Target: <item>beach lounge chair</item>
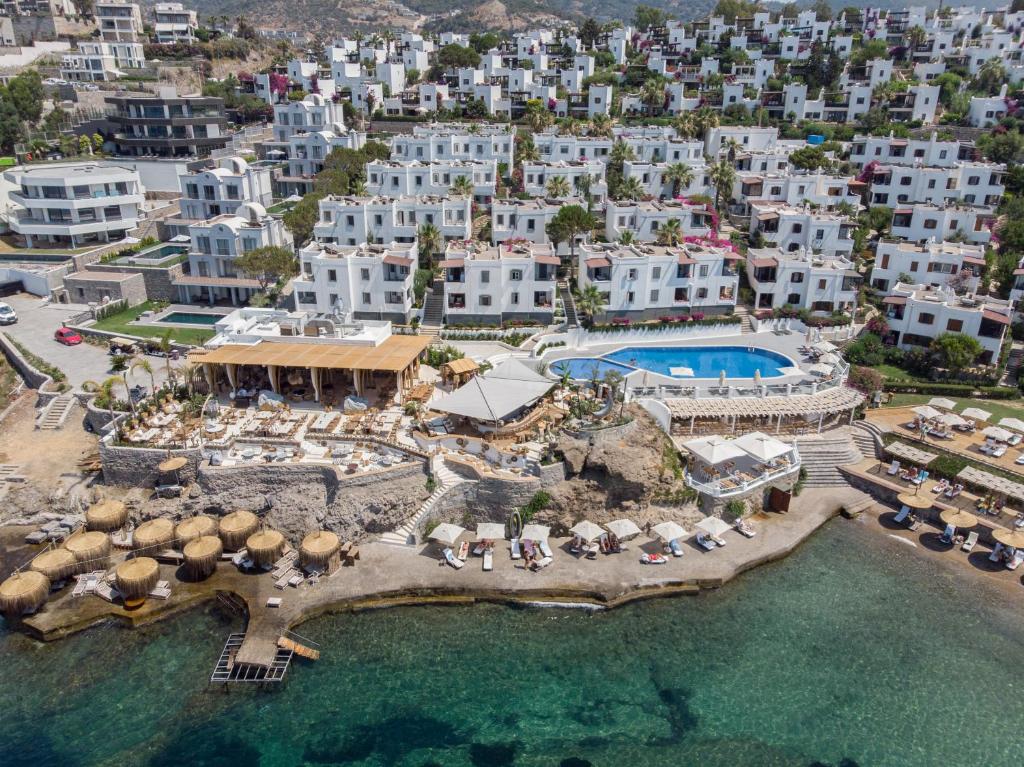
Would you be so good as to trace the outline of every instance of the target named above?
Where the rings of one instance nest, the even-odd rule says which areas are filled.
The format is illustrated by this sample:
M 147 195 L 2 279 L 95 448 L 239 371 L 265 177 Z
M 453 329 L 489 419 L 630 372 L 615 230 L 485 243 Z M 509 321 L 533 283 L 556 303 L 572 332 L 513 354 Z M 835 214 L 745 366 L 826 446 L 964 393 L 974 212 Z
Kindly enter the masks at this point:
M 483 561 L 482 565 L 483 571 L 488 572 L 493 570 L 493 554 L 492 549 L 486 548 L 483 553 Z
M 444 558 L 448 565 L 457 570 L 461 569 L 464 565 L 464 562 L 457 558 L 451 548 L 445 548 L 443 551 Z
M 918 475 L 910 480 L 912 484 L 920 486 L 929 477 L 929 472 L 926 470 L 918 473 Z
M 518 560 L 522 558 L 519 538 L 517 537 L 511 539 L 510 544 L 510 552 L 512 560 Z
M 756 535 L 756 531 L 750 523 L 744 520 L 738 519 L 735 525 L 735 529 L 744 536 L 748 538 L 752 538 Z
M 536 561 L 536 568 L 537 570 L 545 568 L 553 563 L 553 558 L 549 556 L 544 556 L 544 557 Z
M 894 519 L 897 524 L 903 524 L 906 520 L 910 513 L 910 508 L 904 504 L 901 509 Z
M 460 546 L 458 554 L 458 559 L 464 562 L 468 558 L 469 552 L 469 544 L 467 541 L 463 541 Z
M 544 557 L 553 557 L 552 551 L 547 540 L 541 540 L 538 544 L 539 549 Z
M 946 526 L 946 527 L 940 539 L 941 542 L 947 545 L 952 545 L 955 532 L 955 526 L 950 524 Z
M 706 551 L 714 550 L 718 546 L 703 532 L 697 534 L 696 541 L 699 546 Z
M 683 549 L 678 539 L 674 539 L 670 541 L 670 548 L 673 556 L 678 557 L 683 557 Z
M 972 531 L 967 537 L 961 548 L 964 551 L 970 553 L 977 543 L 979 536 L 978 532 Z
M 1024 561 L 1024 549 L 1016 549 L 1012 557 L 1007 561 L 1006 566 L 1010 571 L 1016 570 Z
M 999 458 L 1006 454 L 1007 450 L 1008 449 L 1006 445 L 999 445 L 990 453 L 991 457 Z

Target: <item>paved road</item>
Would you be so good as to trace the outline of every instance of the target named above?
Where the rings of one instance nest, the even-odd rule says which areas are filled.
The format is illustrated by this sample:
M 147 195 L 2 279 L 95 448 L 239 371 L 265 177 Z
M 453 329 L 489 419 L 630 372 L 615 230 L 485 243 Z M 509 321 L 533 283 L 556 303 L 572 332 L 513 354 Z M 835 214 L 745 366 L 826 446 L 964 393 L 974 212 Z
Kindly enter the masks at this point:
M 11 305 L 20 318 L 16 324 L 0 328 L 0 332 L 4 332 L 42 359 L 60 368 L 66 375 L 70 384 L 77 389 L 85 381 L 101 382 L 113 374 L 110 370 L 110 357 L 104 348 L 86 343 L 72 347 L 63 346 L 53 339 L 53 334 L 64 322 L 66 318 L 83 310 L 82 305 L 48 304 L 38 297 L 26 293 L 1 299 Z M 165 364 L 163 358 L 147 357 L 153 367 L 158 385 L 164 378 Z M 148 390 L 151 386 L 148 374 L 142 371 L 129 375 L 129 382 L 133 385 L 140 384 Z

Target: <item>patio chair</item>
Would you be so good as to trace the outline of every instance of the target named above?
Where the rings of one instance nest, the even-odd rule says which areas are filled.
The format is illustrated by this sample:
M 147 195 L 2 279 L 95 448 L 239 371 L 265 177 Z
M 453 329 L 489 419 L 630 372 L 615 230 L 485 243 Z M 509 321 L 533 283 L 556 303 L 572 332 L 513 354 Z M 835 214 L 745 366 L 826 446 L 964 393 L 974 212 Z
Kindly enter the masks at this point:
M 961 548 L 965 552 L 971 552 L 977 543 L 979 537 L 979 533 L 973 530 L 967 537 Z

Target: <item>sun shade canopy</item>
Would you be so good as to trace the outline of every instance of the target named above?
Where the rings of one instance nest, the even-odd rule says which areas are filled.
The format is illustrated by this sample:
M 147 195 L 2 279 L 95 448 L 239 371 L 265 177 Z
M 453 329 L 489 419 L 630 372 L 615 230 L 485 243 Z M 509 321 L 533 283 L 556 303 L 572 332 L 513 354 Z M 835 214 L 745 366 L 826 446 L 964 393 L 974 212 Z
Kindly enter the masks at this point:
M 488 421 L 503 420 L 535 402 L 543 396 L 554 386 L 554 382 L 537 373 L 521 362 L 510 359 L 501 363 L 484 376 L 477 376 L 460 388 L 430 405 L 432 410 Z
M 192 355 L 192 360 L 199 363 L 284 366 L 289 367 L 399 372 L 409 367 L 431 342 L 428 336 L 403 336 L 393 335 L 379 345 L 371 347 L 346 344 L 318 344 L 295 342 L 263 342 L 253 345 L 227 344 Z

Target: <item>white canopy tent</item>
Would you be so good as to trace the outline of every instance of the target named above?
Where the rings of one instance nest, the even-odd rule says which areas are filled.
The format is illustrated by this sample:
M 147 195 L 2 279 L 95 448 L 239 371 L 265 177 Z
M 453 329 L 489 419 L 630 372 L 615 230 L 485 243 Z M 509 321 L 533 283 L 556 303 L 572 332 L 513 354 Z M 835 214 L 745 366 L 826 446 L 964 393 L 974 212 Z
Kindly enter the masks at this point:
M 541 398 L 554 386 L 554 382 L 537 373 L 524 364 L 509 358 L 483 376 L 476 376 L 463 386 L 429 405 L 432 410 L 468 417 L 478 420 L 495 422 L 506 419 Z
M 984 436 L 997 441 L 1008 442 L 1013 437 L 1013 433 L 1005 429 L 998 426 L 989 426 L 981 432 Z
M 719 436 L 715 435 L 705 438 L 700 438 L 684 443 L 684 447 L 690 452 L 709 465 L 717 465 L 745 455 L 745 451 L 736 445 L 737 440 L 726 440 Z
M 760 432 L 751 432 L 740 437 L 733 441 L 734 445 L 759 461 L 768 462 L 791 452 L 793 448 L 780 440 Z
M 928 405 L 935 408 L 951 411 L 955 409 L 956 405 L 954 401 L 947 398 L 938 397 L 934 397 L 929 400 Z
M 967 418 L 984 421 L 988 421 L 992 417 L 991 413 L 982 409 L 974 407 L 970 407 L 963 410 L 961 414 L 962 417 Z
M 936 421 L 949 426 L 962 426 L 966 424 L 966 420 L 955 413 L 949 412 L 947 413 L 943 413 L 936 417 Z
M 929 405 L 921 405 L 916 407 L 912 408 L 912 412 L 924 419 L 928 420 L 936 418 L 942 414 L 937 410 Z
M 998 425 L 1006 429 L 1024 433 L 1024 421 L 1016 418 L 1009 417 L 1007 418 L 1003 418 L 998 421 Z
M 672 521 L 667 521 L 658 524 L 651 528 L 651 532 L 659 538 L 667 543 L 682 537 L 687 534 L 685 529 L 677 523 Z
M 577 536 L 585 542 L 589 543 L 601 537 L 605 532 L 600 526 L 588 520 L 582 520 L 570 529 L 570 533 Z

